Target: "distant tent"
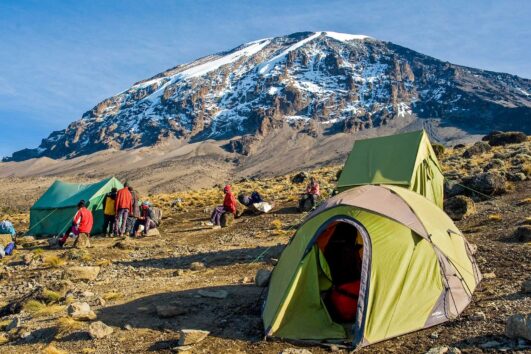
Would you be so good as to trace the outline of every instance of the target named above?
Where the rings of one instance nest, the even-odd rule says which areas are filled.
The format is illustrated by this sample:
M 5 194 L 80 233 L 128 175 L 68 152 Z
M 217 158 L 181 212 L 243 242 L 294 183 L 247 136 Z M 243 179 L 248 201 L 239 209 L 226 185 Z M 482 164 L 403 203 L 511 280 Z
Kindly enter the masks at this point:
M 398 186 L 380 185 L 366 185 L 347 190 L 325 201 L 303 222 L 285 249 L 272 273 L 267 297 L 262 314 L 266 336 L 286 339 L 333 342 L 343 341 L 352 343 L 354 347 L 360 347 L 433 326 L 457 317 L 472 300 L 472 294 L 482 277 L 468 242 L 449 217 L 433 203 L 421 195 Z M 354 311 L 354 317 L 347 321 L 334 319 L 335 306 L 326 300 L 344 282 L 356 280 L 358 285 L 357 303 L 343 303 L 347 311 Z
M 441 168 L 426 132 L 425 130 L 355 141 L 353 148 L 345 164 L 336 188 L 341 192 L 356 186 L 371 184 L 383 184 L 403 186 L 424 196 L 442 208 L 443 202 L 444 179 Z
M 114 187 L 119 188 L 123 187 L 121 183 L 116 178 L 112 177 L 93 184 L 83 184 L 67 183 L 56 180 L 51 186 L 30 209 L 30 227 L 28 234 L 39 236 L 44 235 L 55 235 L 63 233 L 67 231 L 77 210 L 77 205 L 80 200 L 85 200 L 88 204 L 88 209 L 92 211 L 94 218 L 94 225 L 92 234 L 97 234 L 103 232 L 103 203 L 105 195 Z

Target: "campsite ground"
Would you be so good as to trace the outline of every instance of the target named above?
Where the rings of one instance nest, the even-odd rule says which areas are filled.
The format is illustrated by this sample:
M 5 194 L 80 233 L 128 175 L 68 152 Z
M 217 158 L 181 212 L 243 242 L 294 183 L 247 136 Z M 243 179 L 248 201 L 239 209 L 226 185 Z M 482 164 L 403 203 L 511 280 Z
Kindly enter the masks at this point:
M 0 264 L 0 301 L 6 303 L 28 293 L 38 285 L 54 289 L 66 284 L 62 290 L 73 295 L 59 298 L 49 293 L 45 300 L 50 304 L 36 309 L 27 306 L 18 316 L 21 320 L 21 327 L 8 333 L 0 332 L 0 352 L 17 353 L 53 352 L 53 347 L 71 353 L 97 353 L 170 352 L 177 344 L 179 328 L 206 329 L 212 334 L 191 349 L 192 353 L 278 353 L 294 345 L 284 342 L 264 341 L 260 313 L 265 290 L 254 285 L 253 278 L 259 268 L 270 268 L 303 217 L 294 210 L 297 193 L 303 186 L 291 184 L 289 176 L 260 180 L 247 180 L 235 184 L 239 190 L 257 189 L 267 196 L 274 196 L 276 206 L 272 214 L 241 217 L 231 226 L 218 231 L 202 226 L 211 207 L 219 201 L 221 194 L 213 188 L 170 195 L 154 195 L 149 198 L 164 208 L 166 216 L 159 237 L 150 237 L 118 244 L 116 239 L 94 238 L 92 248 L 85 250 L 64 249 L 56 250 L 48 249 L 37 241 L 17 250 L 13 257 L 3 259 Z M 530 223 L 531 201 L 530 197 L 531 181 L 511 183 L 509 193 L 476 204 L 477 213 L 457 223 L 470 242 L 478 246 L 476 257 L 483 274 L 487 275 L 477 290 L 472 303 L 459 318 L 445 324 L 370 346 L 361 352 L 425 352 L 433 347 L 450 346 L 472 353 L 496 349 L 514 350 L 521 343 L 504 337 L 505 321 L 510 314 L 531 312 L 531 298 L 520 290 L 522 282 L 529 277 L 531 254 L 529 244 L 519 242 L 513 234 L 517 226 Z M 114 333 L 104 339 L 92 340 L 87 333 L 89 322 L 67 322 L 65 306 L 71 299 L 87 301 L 101 321 L 114 328 Z M 14 221 L 20 231 L 27 227 L 28 215 L 26 210 L 39 193 L 21 195 L 16 187 L 8 196 L 14 200 L 3 212 Z M 75 265 L 99 266 L 102 270 L 95 281 L 70 282 L 65 270 Z M 337 168 L 325 168 L 315 171 L 326 189 L 333 185 Z M 166 319 L 157 314 L 156 306 L 173 304 L 180 314 Z M 228 296 L 221 299 L 206 297 L 200 290 L 225 290 Z M 308 347 L 312 353 L 330 352 L 330 348 Z M 192 262 L 203 262 L 207 267 L 197 270 L 191 270 Z M 15 316 L 0 319 L 1 330 Z M 175 198 L 183 198 L 183 205 L 171 207 Z M 488 163 L 488 155 L 473 164 Z M 468 164 L 451 167 L 457 169 Z

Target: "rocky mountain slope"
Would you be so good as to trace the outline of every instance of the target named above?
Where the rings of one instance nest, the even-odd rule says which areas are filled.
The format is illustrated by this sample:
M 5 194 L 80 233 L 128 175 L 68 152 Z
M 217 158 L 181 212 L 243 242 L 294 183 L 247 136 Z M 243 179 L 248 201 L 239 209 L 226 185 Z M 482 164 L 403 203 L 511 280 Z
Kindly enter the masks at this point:
M 20 161 L 38 157 L 69 158 L 109 149 L 117 150 L 154 145 L 169 139 L 177 139 L 181 144 L 209 140 L 233 139 L 224 147 L 230 151 L 251 156 L 272 132 L 287 126 L 317 139 L 339 132 L 352 133 L 385 126 L 406 126 L 413 119 L 436 119 L 446 126 L 455 126 L 468 131 L 482 131 L 496 129 L 514 129 L 531 132 L 531 80 L 511 75 L 464 67 L 444 62 L 403 47 L 364 36 L 329 32 L 302 32 L 280 37 L 264 39 L 244 44 L 229 51 L 204 57 L 190 63 L 176 66 L 101 102 L 63 130 L 54 132 L 36 149 L 26 149 L 13 154 L 8 161 Z

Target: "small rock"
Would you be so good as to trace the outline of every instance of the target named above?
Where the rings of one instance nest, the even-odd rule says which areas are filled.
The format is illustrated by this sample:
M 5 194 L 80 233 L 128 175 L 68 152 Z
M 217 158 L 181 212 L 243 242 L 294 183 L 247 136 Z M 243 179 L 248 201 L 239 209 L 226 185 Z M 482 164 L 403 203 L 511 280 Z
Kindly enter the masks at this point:
M 107 325 L 100 321 L 96 321 L 98 322 L 91 323 L 89 327 L 89 333 L 91 338 L 94 339 L 100 339 L 108 336 L 114 332 L 113 328 Z
M 339 346 L 338 346 L 334 344 L 333 343 L 330 347 L 330 351 L 333 352 L 339 352 L 340 350 Z
M 496 278 L 496 274 L 492 272 L 488 272 L 490 273 L 484 273 L 483 276 L 484 279 L 492 279 Z
M 522 225 L 524 226 L 519 226 L 514 233 L 514 237 L 516 237 L 518 241 L 528 243 L 526 242 L 531 242 L 531 226 L 529 225 Z
M 193 346 L 189 345 L 187 346 L 179 346 L 172 348 L 172 351 L 179 353 L 191 353 L 191 351 L 193 348 Z
M 299 173 L 292 177 L 291 182 L 297 184 L 303 183 L 305 181 L 309 178 L 309 174 L 308 173 L 303 171 L 304 172 L 299 172 Z
M 100 271 L 100 267 L 96 266 L 74 266 L 66 269 L 65 274 L 68 278 L 75 281 L 80 280 L 92 281 L 96 279 Z
M 482 321 L 486 320 L 486 316 L 484 312 L 478 311 L 480 312 L 475 312 L 474 314 L 470 316 L 470 319 L 473 321 Z
M 182 269 L 178 269 L 172 273 L 174 274 L 172 275 L 176 276 L 180 276 L 184 275 L 184 270 Z
M 146 236 L 149 237 L 156 236 L 160 236 L 160 232 L 159 232 L 158 228 L 154 228 L 156 229 L 150 229 L 147 234 Z
M 261 287 L 266 287 L 269 283 L 269 282 L 271 275 L 271 271 L 270 271 L 266 269 L 259 269 L 256 274 L 255 278 L 255 282 L 256 286 Z
M 117 242 L 112 246 L 115 248 L 117 248 L 123 250 L 131 250 L 137 248 L 137 247 L 136 243 L 132 241 L 129 237 L 126 238 Z
M 224 299 L 228 296 L 228 292 L 225 290 L 199 290 L 198 292 L 200 296 L 211 298 Z
M 126 324 L 124 327 L 125 330 L 131 331 L 133 329 L 131 325 L 130 324 Z
M 439 338 L 439 334 L 438 332 L 435 332 L 431 333 L 429 337 L 433 339 L 437 339 Z
M 522 291 L 523 292 L 527 294 L 531 293 L 531 278 L 526 280 L 522 283 L 521 289 Z
M 167 318 L 174 317 L 180 315 L 185 314 L 187 311 L 181 307 L 176 306 L 172 305 L 157 305 L 156 308 L 157 315 L 162 318 Z
M 101 297 L 97 297 L 99 298 L 96 298 L 95 302 L 97 306 L 105 306 L 106 304 L 106 300 Z
M 82 302 L 74 302 L 68 306 L 67 311 L 68 315 L 73 318 L 77 320 L 84 321 L 90 321 L 96 319 L 96 315 L 91 309 L 89 304 L 85 302 L 81 303 Z
M 276 258 L 270 258 L 270 264 L 274 266 L 276 266 L 278 263 L 278 259 Z
M 192 271 L 196 271 L 201 270 L 206 268 L 205 264 L 201 262 L 194 262 L 190 264 L 190 268 Z
M 248 277 L 245 277 L 241 279 L 241 283 L 243 284 L 247 284 L 252 282 L 252 278 Z
M 306 349 L 298 348 L 286 348 L 288 349 L 284 349 L 280 354 L 312 354 L 312 352 Z
M 460 220 L 468 216 L 476 213 L 476 210 L 474 202 L 471 198 L 463 195 L 458 195 L 444 201 L 444 210 L 452 220 Z
M 455 347 L 441 346 L 437 346 L 439 347 L 434 347 L 429 350 L 426 354 L 460 354 L 461 352 L 461 350 Z
M 21 325 L 21 321 L 19 317 L 15 317 L 5 328 L 5 331 L 8 332 L 12 330 L 20 327 Z
M 27 266 L 31 265 L 32 264 L 34 260 L 34 256 L 33 253 L 28 253 L 23 256 L 23 263 Z
M 531 314 L 517 314 L 510 316 L 507 320 L 506 324 L 505 335 L 510 338 L 523 338 L 527 340 L 531 340 Z
M 179 336 L 179 343 L 178 341 L 179 346 L 187 346 L 195 344 L 200 342 L 206 338 L 210 333 L 209 331 L 198 330 L 192 329 L 183 329 L 179 331 L 180 338 Z
M 89 291 L 85 291 L 81 293 L 82 298 L 83 297 L 90 298 L 94 296 L 95 294 L 93 292 Z

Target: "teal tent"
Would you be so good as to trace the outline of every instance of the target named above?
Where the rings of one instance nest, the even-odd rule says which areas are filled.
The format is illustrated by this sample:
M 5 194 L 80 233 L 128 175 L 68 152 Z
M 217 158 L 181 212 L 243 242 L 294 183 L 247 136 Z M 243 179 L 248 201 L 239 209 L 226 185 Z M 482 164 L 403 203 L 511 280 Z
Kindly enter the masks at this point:
M 27 234 L 39 236 L 48 235 L 57 235 L 67 231 L 77 210 L 77 205 L 80 200 L 84 200 L 88 204 L 87 208 L 93 213 L 94 219 L 94 226 L 91 234 L 98 234 L 103 232 L 103 204 L 105 196 L 114 187 L 119 189 L 123 187 L 121 183 L 116 178 L 112 177 L 93 184 L 83 184 L 67 183 L 57 180 L 51 186 L 37 201 L 30 209 L 30 227 Z

